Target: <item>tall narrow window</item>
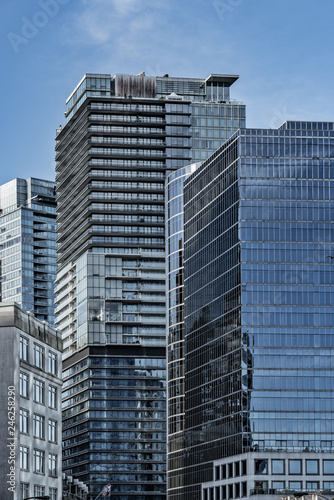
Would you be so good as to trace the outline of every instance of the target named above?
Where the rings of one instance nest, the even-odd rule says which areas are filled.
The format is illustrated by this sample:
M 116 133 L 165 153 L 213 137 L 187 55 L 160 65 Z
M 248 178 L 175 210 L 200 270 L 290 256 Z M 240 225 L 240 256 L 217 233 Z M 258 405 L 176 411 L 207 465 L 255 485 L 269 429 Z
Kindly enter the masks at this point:
M 28 434 L 29 432 L 29 411 L 25 409 L 21 408 L 20 411 L 20 432 L 24 434 Z
M 50 500 L 57 500 L 57 488 L 49 488 L 49 492 Z
M 34 496 L 43 496 L 45 492 L 45 487 L 40 485 L 34 485 Z
M 44 474 L 44 451 L 38 449 L 34 449 L 33 452 L 33 456 L 34 472 L 37 473 Z
M 28 362 L 28 352 L 29 340 L 25 337 L 21 335 L 20 338 L 20 359 L 24 361 Z
M 20 500 L 22 500 L 28 498 L 29 494 L 29 483 L 20 483 Z
M 53 351 L 49 351 L 48 356 L 48 370 L 51 374 L 56 375 L 57 375 L 57 354 L 54 352 Z
M 27 398 L 28 398 L 28 392 L 29 376 L 28 374 L 21 372 L 20 375 L 20 396 Z
M 49 407 L 55 409 L 57 409 L 57 388 L 54 386 L 50 385 L 49 388 L 49 394 L 48 392 L 49 398 Z
M 36 367 L 44 369 L 44 349 L 41 345 L 34 343 L 34 363 Z
M 49 418 L 48 429 L 48 436 L 49 442 L 57 443 L 57 421 L 50 419 Z
M 28 471 L 29 469 L 29 448 L 25 446 L 21 445 L 20 446 L 20 469 L 23 470 Z
M 41 404 L 44 404 L 44 382 L 38 379 L 34 379 L 33 385 L 34 401 Z
M 33 417 L 33 433 L 34 437 L 42 439 L 44 439 L 44 420 L 45 422 L 44 416 L 38 415 L 39 414 L 34 414 Z
M 57 475 L 57 455 L 49 453 L 48 468 L 48 474 L 51 476 L 56 477 Z

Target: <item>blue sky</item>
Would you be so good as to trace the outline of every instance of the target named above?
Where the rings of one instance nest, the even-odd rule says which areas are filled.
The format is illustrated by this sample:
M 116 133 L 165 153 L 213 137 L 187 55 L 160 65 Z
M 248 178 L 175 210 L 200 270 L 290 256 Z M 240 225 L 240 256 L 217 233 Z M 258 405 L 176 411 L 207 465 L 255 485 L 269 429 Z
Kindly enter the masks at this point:
M 56 127 L 64 123 L 65 100 L 85 73 L 126 73 L 135 74 L 141 71 L 151 74 L 192 77 L 205 77 L 212 73 L 239 74 L 240 78 L 231 90 L 231 97 L 247 104 L 247 127 L 278 127 L 285 119 L 334 121 L 333 78 L 333 32 L 334 0 L 1 0 L 0 19 L 2 77 L 0 81 L 2 114 L 0 183 L 19 177 L 26 178 L 31 176 L 54 180 L 54 140 Z

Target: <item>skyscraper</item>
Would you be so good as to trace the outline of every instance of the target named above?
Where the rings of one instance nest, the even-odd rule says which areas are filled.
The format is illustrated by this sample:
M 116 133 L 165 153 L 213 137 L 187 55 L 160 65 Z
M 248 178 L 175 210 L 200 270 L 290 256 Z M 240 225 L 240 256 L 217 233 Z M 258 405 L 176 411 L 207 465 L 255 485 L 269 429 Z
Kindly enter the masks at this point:
M 166 303 L 167 364 L 167 393 L 168 397 L 167 406 L 167 487 L 172 481 L 173 485 L 179 481 L 175 476 L 182 477 L 184 458 L 184 382 L 184 295 L 183 253 L 184 237 L 183 188 L 184 180 L 202 164 L 198 162 L 185 166 L 170 174 L 166 180 Z
M 237 76 L 211 75 L 205 79 L 199 79 L 121 75 L 97 75 L 87 74 L 67 100 L 67 123 L 57 134 L 58 269 L 57 284 L 57 323 L 64 339 L 64 469 L 89 484 L 93 499 L 105 483 L 110 483 L 113 496 L 119 498 L 163 498 L 165 494 L 165 280 L 164 180 L 166 175 L 196 159 L 205 159 L 234 131 L 245 124 L 245 106 L 230 99 L 230 87 L 236 80 Z
M 36 318 L 47 322 L 53 327 L 55 323 L 54 286 L 56 275 L 56 216 L 55 183 L 30 177 L 29 179 L 15 179 L 0 186 L 0 258 L 1 268 L 0 293 L 2 302 L 16 302 L 25 310 L 34 314 Z
M 185 294 L 185 469 L 180 481 L 177 476 L 170 486 L 171 497 L 184 499 L 279 498 L 290 492 L 334 492 L 334 424 L 332 418 L 334 403 L 333 269 L 332 264 L 334 237 L 334 123 L 286 122 L 277 130 L 239 130 L 185 182 L 184 192 L 185 234 L 184 254 Z

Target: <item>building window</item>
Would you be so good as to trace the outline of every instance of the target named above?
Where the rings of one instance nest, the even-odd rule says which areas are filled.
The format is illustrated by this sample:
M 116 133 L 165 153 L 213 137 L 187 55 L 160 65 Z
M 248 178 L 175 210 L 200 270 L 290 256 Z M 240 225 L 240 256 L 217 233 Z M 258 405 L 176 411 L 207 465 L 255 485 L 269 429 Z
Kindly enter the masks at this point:
M 257 474 L 268 474 L 268 460 L 266 459 L 255 459 L 254 464 L 254 473 Z
M 241 463 L 241 475 L 247 475 L 247 462 L 246 460 L 242 460 Z
M 306 474 L 319 474 L 319 464 L 318 460 L 306 460 Z
M 285 474 L 285 461 L 283 460 L 273 459 L 272 462 L 272 474 Z
M 45 490 L 44 486 L 38 485 L 34 485 L 34 496 L 43 496 L 45 492 Z
M 285 482 L 283 481 L 272 481 L 272 488 L 275 490 L 284 490 L 285 488 Z
M 258 494 L 267 494 L 268 492 L 268 481 L 255 481 L 254 485 L 255 493 Z
M 334 481 L 324 481 L 323 485 L 323 489 L 325 490 L 334 491 Z
M 22 408 L 20 410 L 20 432 L 24 434 L 28 434 L 29 430 L 29 411 L 26 410 Z
M 41 345 L 34 343 L 34 362 L 35 366 L 43 369 L 44 365 L 44 349 Z
M 48 356 L 48 369 L 51 374 L 56 375 L 57 375 L 57 354 L 51 351 L 49 351 Z
M 33 462 L 34 472 L 37 473 L 44 474 L 44 451 L 36 449 L 34 449 L 33 454 Z
M 246 497 L 247 495 L 247 482 L 242 482 L 241 485 L 241 495 L 242 497 Z
M 49 442 L 57 443 L 57 421 L 53 420 L 50 419 L 48 425 L 48 436 Z
M 321 445 L 322 451 L 332 451 L 332 443 L 329 439 L 328 441 L 321 441 Z
M 28 351 L 29 341 L 26 337 L 22 336 L 20 336 L 20 359 L 24 361 L 28 362 Z M 24 484 L 23 482 L 22 484 Z
M 334 475 L 334 460 L 323 460 L 323 474 L 326 475 Z
M 20 469 L 23 470 L 28 471 L 29 469 L 29 448 L 25 446 L 21 445 L 20 446 Z
M 49 454 L 48 467 L 48 474 L 51 476 L 56 477 L 57 475 L 57 455 L 53 454 Z
M 51 385 L 50 384 L 48 393 L 49 399 L 48 403 L 50 408 L 57 409 L 57 388 L 54 386 Z
M 57 500 L 57 488 L 49 488 L 49 492 L 50 500 Z
M 36 414 L 34 414 L 33 417 L 33 433 L 34 437 L 42 439 L 44 439 L 44 422 L 45 420 L 43 416 Z
M 302 489 L 302 482 L 300 481 L 290 481 L 289 484 L 289 489 L 293 491 L 301 491 Z
M 24 499 L 28 498 L 29 494 L 29 483 L 20 483 L 20 500 L 24 500 Z
M 301 460 L 289 460 L 289 474 L 295 475 L 296 474 L 301 474 L 302 472 L 302 465 Z
M 33 386 L 34 401 L 41 404 L 44 404 L 44 382 L 38 379 L 34 379 Z
M 319 490 L 319 482 L 317 481 L 307 481 L 306 484 L 306 488 L 308 492 L 315 491 Z
M 25 373 L 20 372 L 20 396 L 27 398 L 28 398 L 28 393 L 29 375 Z

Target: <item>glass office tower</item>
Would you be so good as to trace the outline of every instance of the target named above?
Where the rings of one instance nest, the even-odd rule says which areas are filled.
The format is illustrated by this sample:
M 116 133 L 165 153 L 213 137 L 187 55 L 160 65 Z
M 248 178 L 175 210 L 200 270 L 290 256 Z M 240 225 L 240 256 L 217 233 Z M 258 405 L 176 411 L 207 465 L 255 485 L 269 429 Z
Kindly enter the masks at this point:
M 55 183 L 49 181 L 32 178 L 26 180 L 17 178 L 0 186 L 0 301 L 5 302 L 16 302 L 25 310 L 34 314 L 36 318 L 48 322 L 52 327 L 55 323 L 55 296 L 54 292 L 56 275 L 56 216 Z
M 112 496 L 120 500 L 152 498 L 159 500 L 165 497 L 166 408 L 165 395 L 165 211 L 164 184 L 166 174 L 186 165 L 196 157 L 209 155 L 234 131 L 245 123 L 245 105 L 230 100 L 230 87 L 238 77 L 225 75 L 211 75 L 205 79 L 150 77 L 143 75 L 97 75 L 87 74 L 67 100 L 66 125 L 58 130 L 56 152 L 57 170 L 58 238 L 57 320 L 64 342 L 64 469 L 89 485 L 92 499 L 96 497 L 106 483 L 111 483 Z
M 321 491 L 333 496 L 334 448 L 333 398 L 334 376 L 333 256 L 334 252 L 334 123 L 286 122 L 277 130 L 239 130 L 185 182 L 185 242 L 184 246 L 185 302 L 185 464 L 183 484 L 171 484 L 171 496 L 184 499 L 281 498 L 282 494 Z
M 182 167 L 168 176 L 166 181 L 166 311 L 167 353 L 167 488 L 170 481 L 170 476 L 176 475 L 181 476 L 182 472 L 184 440 L 184 332 L 183 255 L 184 228 L 183 205 L 183 184 L 185 179 L 202 164 L 198 162 Z

